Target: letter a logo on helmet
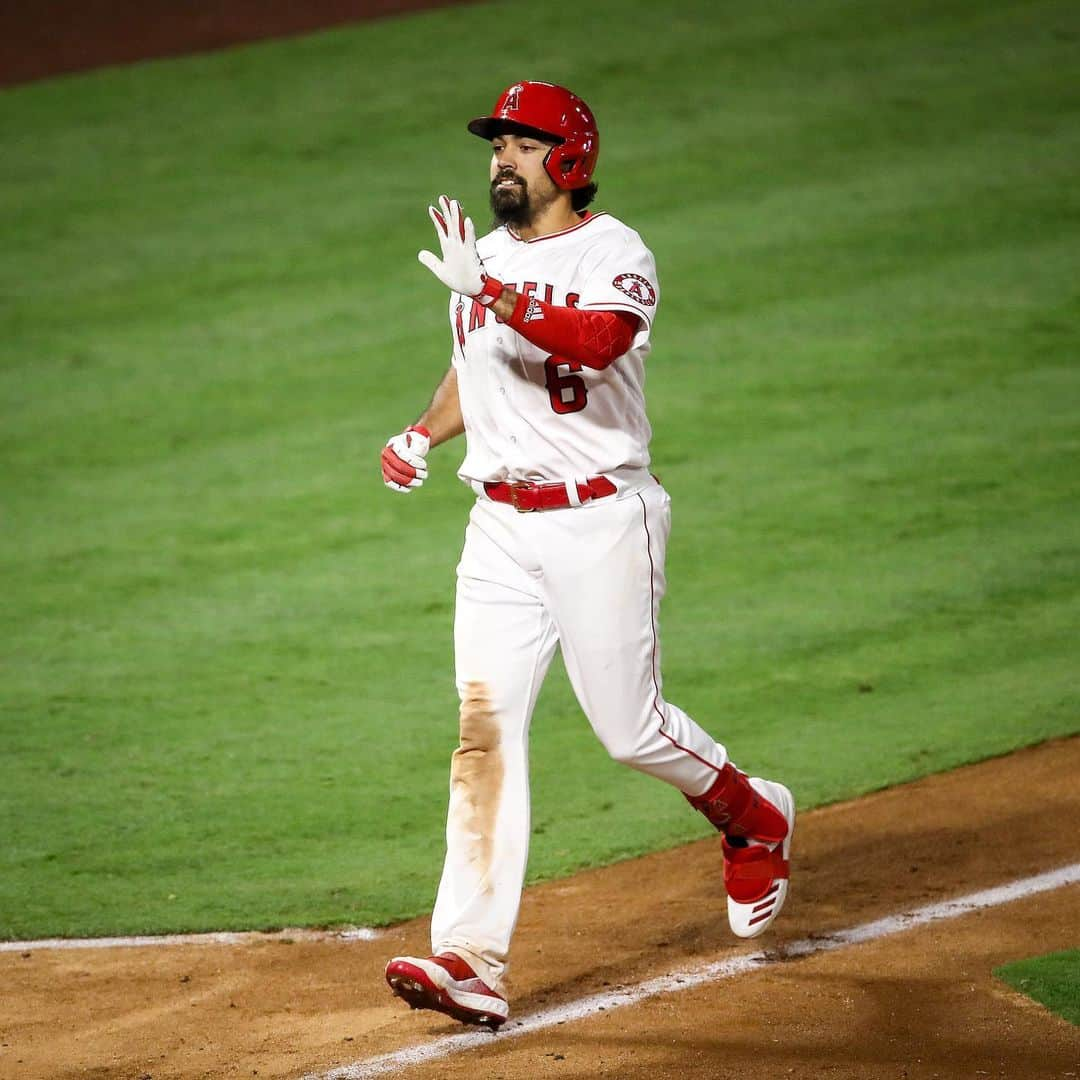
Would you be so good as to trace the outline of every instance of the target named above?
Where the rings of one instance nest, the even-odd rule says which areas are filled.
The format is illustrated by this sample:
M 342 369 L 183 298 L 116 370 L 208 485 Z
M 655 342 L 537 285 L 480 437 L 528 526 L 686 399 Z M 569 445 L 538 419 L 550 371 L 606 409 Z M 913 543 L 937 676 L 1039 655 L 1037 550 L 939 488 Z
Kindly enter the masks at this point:
M 566 88 L 545 82 L 523 81 L 512 85 L 502 93 L 490 115 L 472 120 L 468 125 L 468 131 L 488 141 L 501 134 L 525 135 L 556 143 L 545 157 L 544 168 L 558 188 L 569 190 L 585 187 L 589 184 L 598 159 L 599 139 L 595 118 L 586 103 Z

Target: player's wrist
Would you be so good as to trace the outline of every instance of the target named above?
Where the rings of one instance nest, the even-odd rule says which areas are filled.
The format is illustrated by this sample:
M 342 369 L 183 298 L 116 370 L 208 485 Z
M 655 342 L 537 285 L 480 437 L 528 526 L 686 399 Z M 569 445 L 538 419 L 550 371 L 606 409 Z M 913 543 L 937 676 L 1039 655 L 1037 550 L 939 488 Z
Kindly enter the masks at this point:
M 416 432 L 423 436 L 430 441 L 431 437 L 431 433 L 429 429 L 421 424 L 417 423 L 409 426 L 406 430 L 408 432 Z
M 482 277 L 482 286 L 480 292 L 474 295 L 474 299 L 485 306 L 490 306 L 500 299 L 505 289 L 505 284 L 485 273 Z

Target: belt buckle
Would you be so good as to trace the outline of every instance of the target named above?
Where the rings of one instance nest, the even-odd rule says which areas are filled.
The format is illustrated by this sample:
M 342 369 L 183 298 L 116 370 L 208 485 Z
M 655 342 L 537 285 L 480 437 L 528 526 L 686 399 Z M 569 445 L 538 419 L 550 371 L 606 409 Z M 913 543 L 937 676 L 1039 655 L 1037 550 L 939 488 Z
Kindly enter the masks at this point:
M 518 513 L 530 513 L 536 510 L 536 506 L 523 506 L 518 503 L 518 491 L 527 490 L 533 487 L 531 483 L 524 481 L 518 481 L 509 483 L 510 495 L 510 500 L 513 507 Z

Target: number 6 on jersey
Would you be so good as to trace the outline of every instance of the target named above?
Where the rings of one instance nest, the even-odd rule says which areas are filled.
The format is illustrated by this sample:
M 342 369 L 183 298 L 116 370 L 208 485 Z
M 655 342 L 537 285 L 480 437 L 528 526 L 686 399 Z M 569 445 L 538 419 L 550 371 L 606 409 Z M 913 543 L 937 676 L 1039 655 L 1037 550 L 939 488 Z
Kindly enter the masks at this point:
M 579 412 L 587 406 L 588 391 L 583 378 L 576 373 L 583 369 L 580 362 L 551 354 L 545 361 L 545 371 L 546 383 L 553 411 L 559 415 Z

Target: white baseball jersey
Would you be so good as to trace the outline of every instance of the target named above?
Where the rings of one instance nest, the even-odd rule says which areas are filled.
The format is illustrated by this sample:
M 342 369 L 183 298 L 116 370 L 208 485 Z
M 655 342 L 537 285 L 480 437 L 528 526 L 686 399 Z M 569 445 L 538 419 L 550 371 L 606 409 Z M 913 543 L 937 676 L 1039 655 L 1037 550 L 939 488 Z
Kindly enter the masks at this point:
M 517 292 L 555 305 L 631 312 L 641 320 L 629 351 L 601 371 L 547 353 L 498 320 L 490 309 L 460 294 L 451 294 L 449 310 L 459 397 L 466 430 L 467 454 L 458 474 L 465 483 L 507 480 L 558 480 L 648 466 L 651 431 L 644 402 L 645 362 L 659 296 L 654 257 L 635 231 L 607 213 L 594 213 L 567 230 L 525 241 L 504 225 L 478 240 L 477 250 L 489 274 Z

